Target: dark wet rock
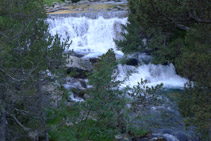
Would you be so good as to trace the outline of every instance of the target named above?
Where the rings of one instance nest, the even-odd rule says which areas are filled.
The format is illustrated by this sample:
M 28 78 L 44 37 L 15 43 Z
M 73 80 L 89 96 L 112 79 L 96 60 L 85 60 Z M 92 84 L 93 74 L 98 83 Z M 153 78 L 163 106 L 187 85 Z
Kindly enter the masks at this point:
M 99 58 L 91 58 L 89 59 L 92 64 L 93 64 L 97 63 L 98 59 Z
M 126 65 L 137 66 L 138 66 L 138 60 L 135 58 L 130 58 L 126 60 Z
M 86 90 L 87 86 L 87 85 L 85 81 L 81 80 L 79 80 L 80 83 L 83 89 L 84 87 Z
M 78 97 L 84 99 L 85 99 L 85 95 L 86 91 L 85 89 L 80 90 L 82 89 L 73 89 L 71 90 L 73 93 L 74 97 Z
M 61 7 L 59 3 L 55 2 L 53 2 L 53 7 L 56 8 L 60 8 Z

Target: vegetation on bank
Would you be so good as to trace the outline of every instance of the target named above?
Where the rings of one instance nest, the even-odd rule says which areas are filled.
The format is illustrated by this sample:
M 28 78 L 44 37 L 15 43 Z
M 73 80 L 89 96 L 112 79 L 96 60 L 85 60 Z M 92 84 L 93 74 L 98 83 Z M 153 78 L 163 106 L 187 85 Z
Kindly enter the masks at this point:
M 158 95 L 156 95 L 159 91 L 162 85 L 150 88 L 145 86 L 146 82 L 142 80 L 136 87 L 132 88 L 121 88 L 122 81 L 115 80 L 118 75 L 117 62 L 113 50 L 109 50 L 107 53 L 100 57 L 96 65 L 95 65 L 93 73 L 89 77 L 89 83 L 93 88 L 89 88 L 86 94 L 84 102 L 79 103 L 77 102 L 72 102 L 69 106 L 61 105 L 59 109 L 54 109 L 48 114 L 53 114 L 49 117 L 55 117 L 48 122 L 49 126 L 56 128 L 51 128 L 50 133 L 55 140 L 69 140 L 67 139 L 76 140 L 113 140 L 115 135 L 129 136 L 126 139 L 139 137 L 145 135 L 148 131 L 142 126 L 141 122 L 145 117 L 144 111 L 151 108 L 150 106 L 162 103 L 157 99 Z M 61 125 L 61 122 L 66 123 L 66 124 Z M 148 114 L 148 119 L 150 116 Z
M 151 120 L 151 115 L 145 112 L 153 105 L 159 105 L 161 102 L 156 95 L 163 85 L 150 88 L 145 85 L 146 81 L 142 80 L 138 85 L 132 88 L 122 88 L 120 87 L 124 80 L 119 82 L 116 78 L 118 74 L 117 67 L 118 62 L 112 50 L 100 57 L 88 79 L 91 86 L 84 97 L 84 102 L 78 102 L 70 101 L 69 96 L 73 93 L 63 88 L 62 84 L 62 80 L 65 76 L 64 65 L 66 56 L 63 49 L 69 45 L 65 43 L 61 44 L 59 38 L 51 36 L 48 31 L 48 26 L 45 21 L 47 17 L 42 0 L 2 0 L 0 6 L 0 141 L 14 140 L 113 140 L 116 135 L 129 138 L 136 138 L 147 134 L 149 125 L 144 126 L 145 120 Z M 210 41 L 211 37 L 210 12 L 211 6 L 208 0 L 197 1 L 187 0 L 181 2 L 173 0 L 163 1 L 150 0 L 146 1 L 134 0 L 128 0 L 130 10 L 129 23 L 124 27 L 128 34 L 123 34 L 125 40 L 116 42 L 119 48 L 125 53 L 138 52 L 144 52 L 153 56 L 152 62 L 156 64 L 165 64 L 174 63 L 178 72 L 192 81 L 185 85 L 185 90 L 179 102 L 179 106 L 182 114 L 187 119 L 185 121 L 186 125 L 195 125 L 202 140 L 209 140 L 211 137 L 210 129 L 211 109 L 211 83 L 210 68 L 211 60 Z M 44 88 L 52 84 L 55 89 L 56 95 L 54 95 Z M 52 3 L 46 0 L 45 3 Z
M 197 126 L 203 140 L 211 140 L 211 128 L 210 124 L 211 114 L 211 76 L 210 72 L 211 66 L 211 25 L 211 4 L 209 0 L 193 1 L 194 0 L 177 1 L 173 0 L 163 1 L 150 0 L 146 1 L 134 0 L 128 0 L 130 11 L 128 20 L 129 22 L 124 28 L 127 32 L 123 33 L 124 39 L 126 40 L 116 41 L 117 47 L 127 54 L 135 52 L 146 53 L 152 56 L 152 63 L 159 64 L 167 64 L 172 63 L 176 66 L 176 71 L 181 75 L 188 78 L 191 81 L 185 85 L 185 92 L 180 101 L 179 104 L 182 114 L 187 118 L 186 125 L 190 125 L 192 124 Z
M 0 95 L 0 141 L 13 140 L 83 140 L 87 139 L 100 140 L 110 140 L 114 139 L 114 135 L 121 134 L 129 134 L 130 137 L 143 136 L 146 132 L 144 128 L 138 124 L 143 117 L 144 110 L 154 104 L 159 104 L 156 94 L 160 89 L 162 85 L 151 88 L 145 86 L 146 81 L 141 81 L 138 86 L 134 87 L 133 89 L 129 88 L 121 89 L 120 85 L 123 81 L 117 81 L 116 78 L 118 74 L 117 69 L 117 61 L 113 51 L 109 50 L 106 54 L 99 58 L 100 61 L 97 63 L 93 72 L 89 77 L 89 83 L 93 86 L 88 91 L 84 101 L 80 103 L 71 101 L 69 97 L 71 92 L 64 89 L 62 85 L 62 81 L 65 77 L 65 71 L 64 71 L 66 56 L 64 52 L 65 47 L 69 45 L 65 43 L 60 43 L 58 36 L 52 37 L 48 31 L 48 24 L 44 21 L 47 17 L 42 0 L 3 0 L 0 6 Z M 49 85 L 54 87 L 53 93 L 48 90 Z M 131 99 L 127 96 L 133 97 Z
M 52 6 L 54 2 L 60 3 L 64 3 L 66 1 L 64 0 L 44 0 L 44 4 L 46 4 L 50 6 Z M 79 0 L 68 0 L 74 3 L 81 1 Z
M 63 75 L 62 71 L 65 64 L 65 55 L 63 52 L 66 45 L 60 43 L 60 39 L 56 36 L 52 37 L 48 31 L 48 26 L 45 21 L 47 16 L 45 12 L 42 0 L 2 0 L 0 6 L 0 141 L 13 140 L 30 140 L 29 138 L 37 139 L 39 136 L 43 136 L 47 140 L 49 139 L 47 123 L 46 109 L 52 106 L 50 97 L 44 87 L 56 81 L 60 81 L 61 76 Z M 53 75 L 56 77 L 50 77 L 49 72 Z
M 54 5 L 53 4 L 53 2 L 62 3 L 65 1 L 63 0 L 44 0 L 44 4 L 46 4 L 50 6 Z

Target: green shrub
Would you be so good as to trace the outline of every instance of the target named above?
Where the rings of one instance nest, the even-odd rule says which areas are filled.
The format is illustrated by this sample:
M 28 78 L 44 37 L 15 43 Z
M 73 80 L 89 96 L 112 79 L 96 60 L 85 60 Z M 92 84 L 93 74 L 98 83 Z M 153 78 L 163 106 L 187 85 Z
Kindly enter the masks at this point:
M 50 6 L 52 6 L 53 2 L 56 2 L 61 3 L 65 1 L 63 0 L 44 0 L 44 4 L 46 4 Z

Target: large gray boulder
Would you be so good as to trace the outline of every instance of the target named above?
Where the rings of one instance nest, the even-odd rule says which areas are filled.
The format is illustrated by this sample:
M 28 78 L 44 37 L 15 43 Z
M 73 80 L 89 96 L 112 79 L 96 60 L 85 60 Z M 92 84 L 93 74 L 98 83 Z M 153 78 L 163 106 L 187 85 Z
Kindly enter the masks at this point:
M 88 60 L 82 59 L 75 56 L 71 56 L 66 60 L 67 62 L 66 66 L 67 70 L 67 73 L 70 74 L 71 77 L 78 78 L 85 78 L 87 77 L 87 73 L 92 71 L 92 66 L 90 61 Z

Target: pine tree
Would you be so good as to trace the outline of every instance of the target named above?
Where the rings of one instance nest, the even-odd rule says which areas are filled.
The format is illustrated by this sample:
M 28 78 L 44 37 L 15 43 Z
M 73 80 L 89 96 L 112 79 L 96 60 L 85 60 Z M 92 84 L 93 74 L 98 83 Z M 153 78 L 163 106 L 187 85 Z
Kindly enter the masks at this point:
M 114 140 L 114 136 L 117 134 L 129 134 L 133 136 L 145 134 L 147 132 L 140 123 L 145 114 L 145 110 L 152 105 L 160 104 L 160 102 L 157 98 L 157 92 L 161 89 L 162 85 L 158 85 L 155 87 L 146 87 L 146 81 L 142 81 L 132 88 L 127 87 L 125 88 L 121 87 L 121 85 L 124 81 L 117 80 L 118 75 L 117 62 L 115 55 L 113 50 L 109 50 L 107 53 L 98 58 L 98 61 L 89 77 L 89 83 L 91 86 L 86 93 L 85 100 L 82 102 L 72 102 L 68 104 L 69 106 L 62 104 L 59 110 L 52 110 L 51 114 L 55 117 L 49 121 L 49 126 L 52 126 L 51 135 L 57 140 Z
M 199 1 L 187 0 L 182 1 L 176 0 L 165 0 L 161 1 L 153 0 L 128 0 L 128 3 L 130 11 L 128 21 L 129 19 L 129 24 L 125 27 L 127 34 L 123 34 L 126 40 L 116 42 L 119 49 L 126 53 L 137 52 L 146 52 L 152 56 L 152 63 L 159 64 L 166 64 L 173 63 L 176 67 L 177 72 L 183 76 L 188 78 L 191 82 L 185 85 L 185 95 L 182 96 L 180 103 L 180 107 L 183 115 L 190 119 L 191 123 L 197 126 L 204 140 L 206 139 L 210 139 L 210 105 L 210 59 L 210 44 L 211 5 L 209 0 L 203 0 Z M 143 43 L 142 39 L 146 39 L 146 43 Z
M 188 32 L 185 38 L 185 44 L 182 48 L 182 52 L 181 56 L 177 60 L 177 67 L 180 72 L 191 80 L 185 87 L 185 92 L 181 99 L 179 105 L 181 109 L 182 113 L 187 119 L 186 121 L 187 125 L 193 124 L 198 127 L 198 131 L 202 134 L 202 140 L 211 140 L 211 126 L 210 122 L 211 116 L 211 78 L 210 70 L 211 66 L 211 51 L 210 47 L 211 41 L 210 42 L 211 34 L 211 25 L 206 26 L 194 26 L 196 27 Z
M 125 53 L 138 52 L 145 52 L 153 56 L 152 62 L 156 64 L 162 64 L 175 63 L 175 59 L 181 54 L 181 47 L 183 44 L 184 38 L 186 31 L 190 29 L 195 24 L 201 24 L 205 25 L 211 23 L 210 18 L 210 9 L 211 9 L 209 0 L 196 1 L 188 0 L 183 1 L 167 0 L 162 1 L 152 0 L 144 1 L 146 0 L 128 0 L 128 4 L 130 12 L 126 29 L 127 34 L 123 34 L 126 40 L 120 41 L 116 41 L 118 48 L 122 50 Z M 147 41 L 144 44 L 142 40 Z
M 29 133 L 37 133 L 38 136 L 45 136 L 45 139 L 48 140 L 48 132 L 46 124 L 46 117 L 44 109 L 48 106 L 49 99 L 44 90 L 42 90 L 43 86 L 48 84 L 52 79 L 48 74 L 47 70 L 48 70 L 55 75 L 61 70 L 64 65 L 65 59 L 63 55 L 64 47 L 60 42 L 58 37 L 52 37 L 48 31 L 48 26 L 45 20 L 47 16 L 44 9 L 42 0 L 2 0 L 0 3 L 0 114 L 0 129 L 0 139 L 1 141 L 17 139 L 18 140 L 23 140 L 27 139 Z

